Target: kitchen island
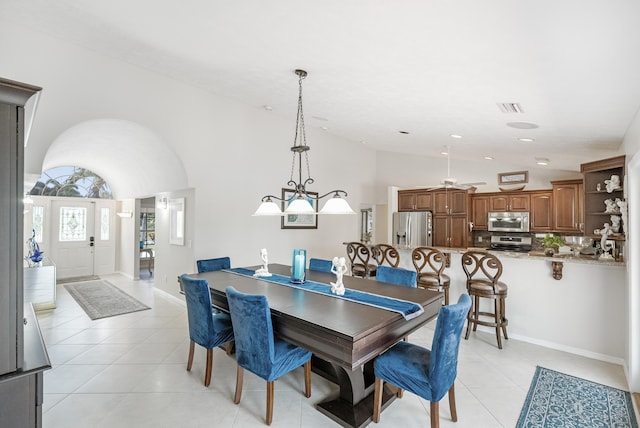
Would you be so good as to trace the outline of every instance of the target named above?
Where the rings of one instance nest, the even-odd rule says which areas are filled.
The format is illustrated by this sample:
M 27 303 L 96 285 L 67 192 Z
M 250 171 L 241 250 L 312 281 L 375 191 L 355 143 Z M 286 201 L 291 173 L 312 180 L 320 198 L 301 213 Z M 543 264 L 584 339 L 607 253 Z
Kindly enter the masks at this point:
M 509 286 L 509 293 L 506 302 L 506 314 L 509 321 L 508 332 L 510 338 L 622 365 L 627 351 L 628 325 L 628 309 L 627 271 L 625 263 L 612 260 L 600 260 L 589 256 L 557 255 L 549 258 L 539 251 L 524 253 L 504 251 L 490 251 L 500 259 L 503 265 L 503 273 L 501 280 Z M 470 248 L 444 248 L 440 251 L 450 254 L 450 265 L 444 272 L 451 277 L 450 299 L 455 302 L 459 295 L 466 292 L 466 278 L 461 263 L 461 255 Z M 397 247 L 400 254 L 400 268 L 414 269 L 411 259 L 411 249 Z M 552 265 L 559 262 L 564 264 L 562 280 L 554 280 Z M 473 332 L 468 340 L 483 340 Z M 509 339 L 502 343 L 506 351 L 510 350 Z M 493 330 L 479 326 L 478 330 L 494 333 Z M 486 340 L 494 342 L 494 336 L 487 336 Z M 523 348 L 517 346 L 518 353 Z

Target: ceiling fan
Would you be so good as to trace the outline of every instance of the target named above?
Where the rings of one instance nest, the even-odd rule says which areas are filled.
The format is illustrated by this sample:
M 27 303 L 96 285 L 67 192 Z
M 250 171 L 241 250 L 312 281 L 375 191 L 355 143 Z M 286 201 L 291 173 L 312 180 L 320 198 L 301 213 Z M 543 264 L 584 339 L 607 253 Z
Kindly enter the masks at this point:
M 447 156 L 447 177 L 442 179 L 440 185 L 431 186 L 427 186 L 428 190 L 441 188 L 450 189 L 454 189 L 467 190 L 473 187 L 480 185 L 485 185 L 488 183 L 484 182 L 458 183 L 456 178 L 451 177 L 450 170 L 450 149 L 448 145 L 446 154 Z

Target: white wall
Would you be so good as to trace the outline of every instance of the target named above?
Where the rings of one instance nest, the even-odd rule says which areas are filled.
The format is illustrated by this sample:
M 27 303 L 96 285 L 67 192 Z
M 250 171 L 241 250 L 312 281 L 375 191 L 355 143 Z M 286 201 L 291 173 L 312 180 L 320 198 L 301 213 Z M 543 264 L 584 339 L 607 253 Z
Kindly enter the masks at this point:
M 153 131 L 179 155 L 187 173 L 194 200 L 187 200 L 187 229 L 192 231 L 192 247 L 188 250 L 174 246 L 156 247 L 156 285 L 178 295 L 175 279 L 181 273 L 195 271 L 195 258 L 230 256 L 234 266 L 260 263 L 259 250 L 267 247 L 272 262 L 288 263 L 293 248 L 307 248 L 309 256 L 327 258 L 344 254 L 343 241 L 359 239 L 359 216 L 320 216 L 318 230 L 281 230 L 279 218 L 251 218 L 263 195 L 270 193 L 278 195 L 289 179 L 295 117 L 280 117 L 276 112 L 239 104 L 174 80 L 31 31 L 26 31 L 0 19 L 0 47 L 3 77 L 44 87 L 25 157 L 25 172 L 39 174 L 44 156 L 49 145 L 59 134 L 77 123 L 96 118 L 119 118 L 137 123 Z M 348 201 L 356 211 L 362 203 L 372 203 L 375 183 L 375 153 L 365 149 L 360 144 L 339 139 L 307 123 L 311 175 L 316 181 L 308 190 L 324 193 L 336 188 L 349 192 Z M 131 246 L 119 261 L 120 270 L 127 275 L 137 275 L 134 262 L 137 258 L 137 232 L 131 239 Z M 139 160 L 139 171 L 113 171 L 132 174 L 132 180 L 151 174 L 171 174 L 171 171 L 158 171 L 143 155 Z M 291 80 L 292 104 L 296 103 L 295 92 L 296 79 Z M 284 64 L 282 73 L 290 73 L 289 64 Z M 307 116 L 312 117 L 314 112 L 305 106 Z M 124 222 L 120 233 L 126 233 Z

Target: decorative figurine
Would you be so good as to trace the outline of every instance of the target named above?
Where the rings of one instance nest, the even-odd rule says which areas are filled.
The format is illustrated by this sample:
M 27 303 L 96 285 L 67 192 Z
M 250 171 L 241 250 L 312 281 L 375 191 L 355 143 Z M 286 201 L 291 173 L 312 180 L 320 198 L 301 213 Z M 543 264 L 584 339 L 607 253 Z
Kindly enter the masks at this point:
M 626 233 L 627 211 L 627 202 L 618 198 L 616 198 L 616 203 L 618 206 L 620 211 L 621 217 L 622 227 L 622 231 Z
M 605 213 L 617 213 L 618 211 L 618 207 L 615 201 L 614 200 L 609 198 L 610 199 L 606 199 L 604 202 L 606 206 Z
M 36 233 L 34 228 L 32 230 L 32 236 L 27 241 L 27 245 L 29 249 L 28 255 L 25 258 L 27 261 L 29 267 L 34 267 L 41 266 L 44 256 L 44 252 L 39 250 L 39 245 L 35 238 Z
M 613 231 L 609 223 L 605 223 L 603 228 L 601 231 L 601 250 L 604 252 L 600 255 L 600 259 L 613 259 L 612 255 L 608 251 L 606 242 L 608 238 L 613 232 Z
M 611 222 L 611 227 L 614 233 L 619 233 L 620 231 L 621 221 L 621 217 L 618 215 L 612 215 L 610 216 Z
M 616 190 L 620 190 L 621 189 L 620 184 L 620 177 L 617 175 L 612 175 L 610 180 L 604 180 L 606 187 L 607 192 L 610 193 Z
M 263 266 L 255 271 L 254 276 L 261 277 L 269 277 L 273 275 L 268 271 L 268 255 L 267 250 L 268 249 L 264 248 L 260 250 L 260 252 L 261 258 L 263 262 Z
M 343 282 L 343 275 L 347 272 L 348 268 L 347 269 L 346 261 L 344 257 L 333 257 L 332 263 L 331 272 L 336 275 L 336 283 L 331 282 L 332 287 L 331 290 L 334 294 L 341 296 L 345 294 L 345 288 Z

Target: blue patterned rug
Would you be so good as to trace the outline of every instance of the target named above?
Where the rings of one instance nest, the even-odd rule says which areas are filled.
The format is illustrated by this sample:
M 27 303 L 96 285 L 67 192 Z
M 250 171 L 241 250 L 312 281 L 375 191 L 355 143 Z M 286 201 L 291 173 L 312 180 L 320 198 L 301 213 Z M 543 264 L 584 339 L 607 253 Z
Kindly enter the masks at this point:
M 638 428 L 638 424 L 634 413 L 631 394 L 628 392 L 537 366 L 536 371 L 524 405 L 517 423 L 516 428 L 579 427 L 590 428 L 595 427 Z

